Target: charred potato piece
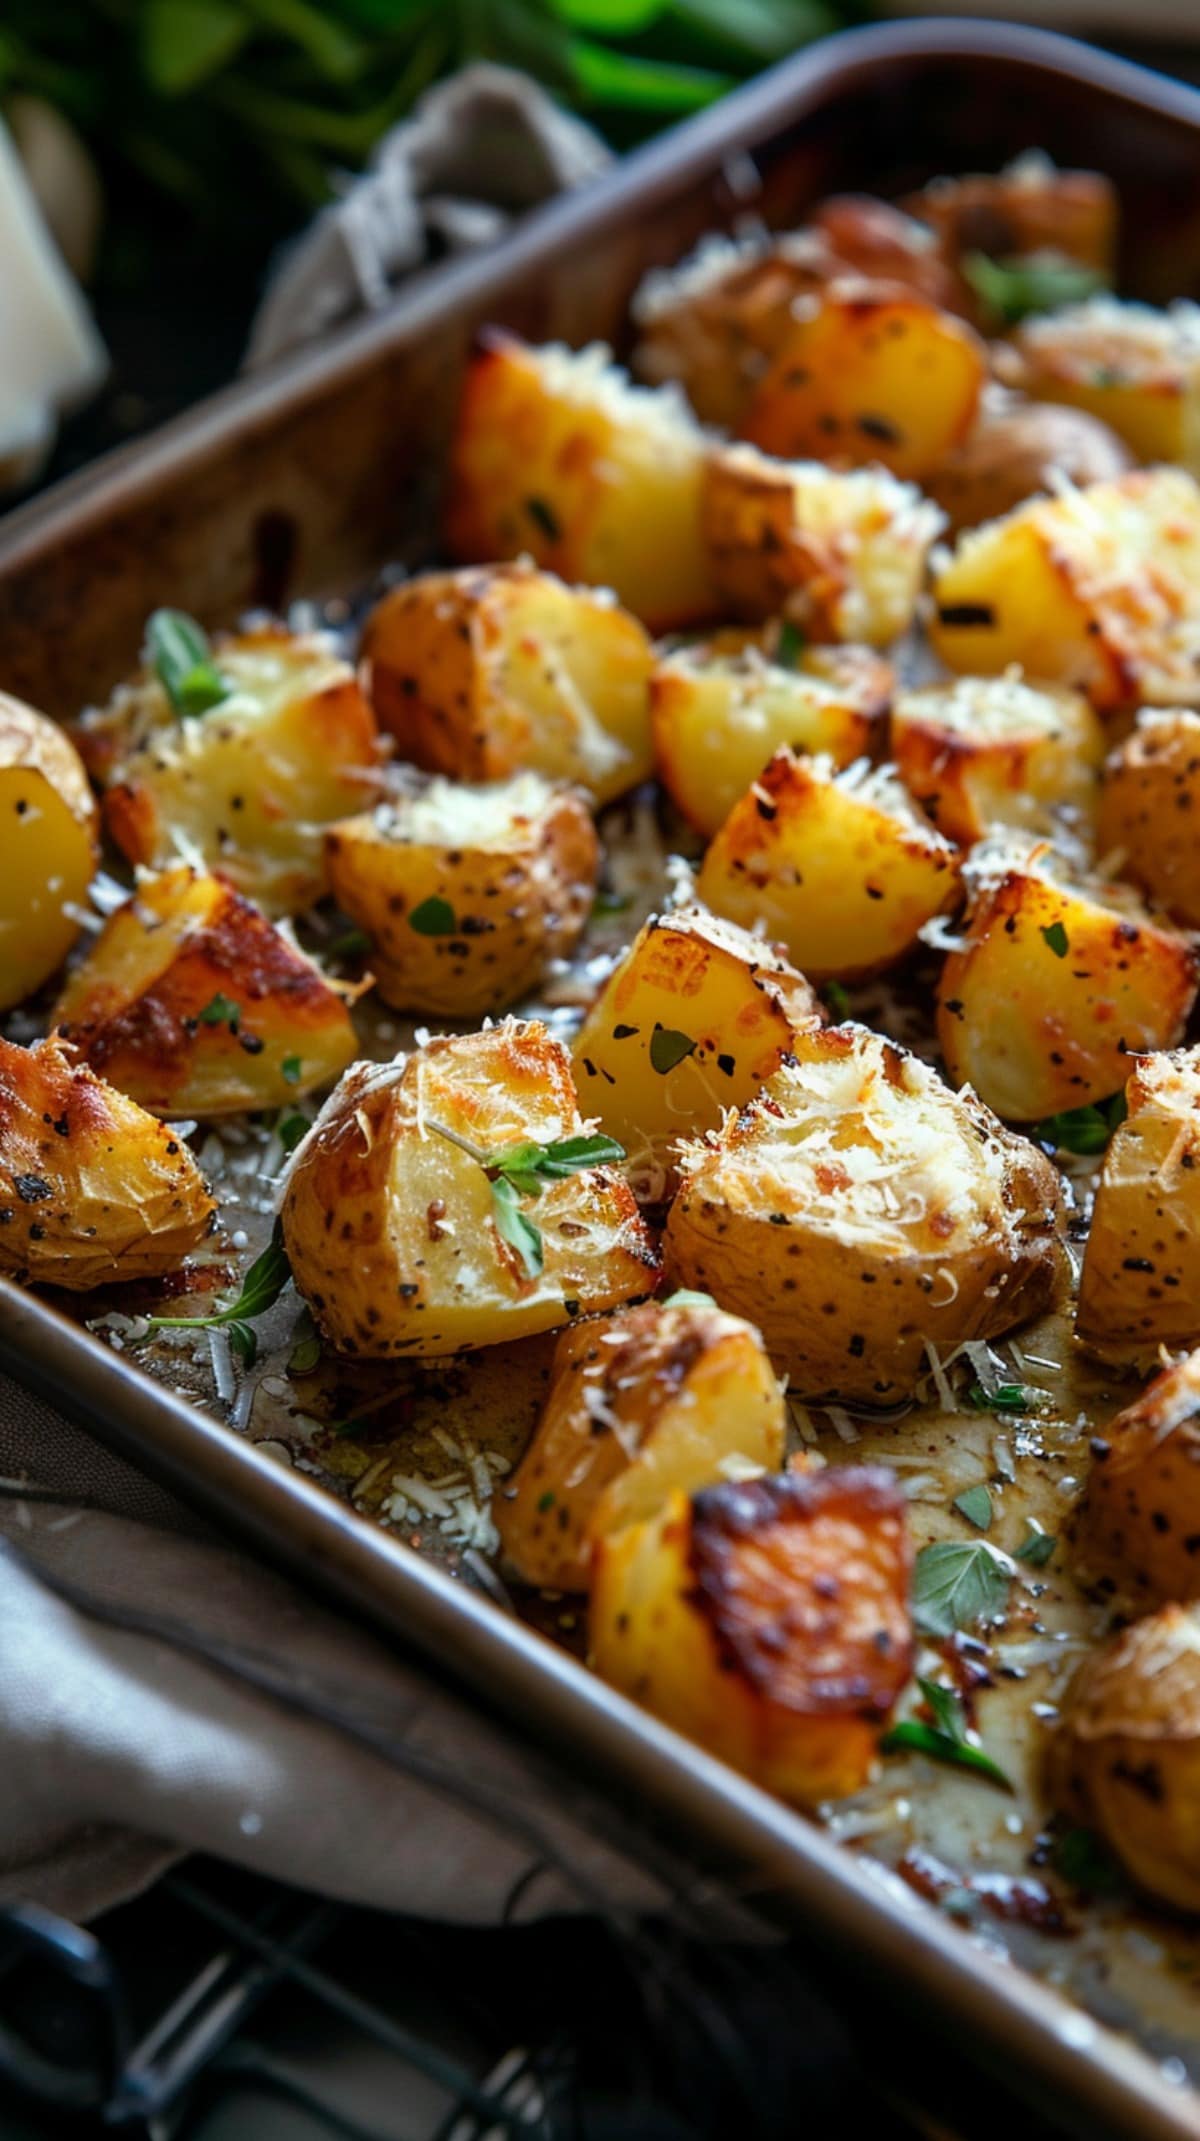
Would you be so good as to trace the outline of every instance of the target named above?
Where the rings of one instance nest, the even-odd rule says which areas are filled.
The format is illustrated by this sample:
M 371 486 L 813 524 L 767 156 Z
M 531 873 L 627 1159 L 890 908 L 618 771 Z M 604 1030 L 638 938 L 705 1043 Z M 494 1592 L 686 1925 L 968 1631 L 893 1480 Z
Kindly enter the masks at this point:
M 170 1274 L 212 1229 L 217 1207 L 188 1149 L 167 1126 L 99 1078 L 54 1036 L 25 1049 L 0 1038 L 0 1270 L 21 1281 L 83 1292 L 107 1284 Z
M 819 659 L 828 649 L 805 649 L 791 668 L 752 642 L 735 651 L 723 652 L 718 644 L 682 645 L 662 653 L 651 678 L 651 711 L 658 775 L 677 807 L 698 831 L 711 837 L 780 746 L 829 757 L 839 769 L 874 751 L 891 696 L 891 670 L 885 662 L 867 648 L 835 650 L 847 657 L 840 675 L 829 675 Z
M 1136 1884 L 1173 1911 L 1200 1912 L 1200 1608 L 1173 1603 L 1123 1629 L 1084 1661 L 1066 1693 L 1048 1761 L 1050 1791 L 1057 1804 L 1075 1818 L 1098 1830 Z
M 1136 1362 L 1148 1368 L 1159 1361 L 1161 1345 L 1175 1348 L 1200 1344 L 1200 1050 L 1147 1055 L 1135 1067 L 1125 1089 L 1127 1115 L 1112 1136 L 1104 1156 L 1080 1278 L 1077 1317 L 1078 1334 L 1103 1357 Z
M 520 1147 L 578 1139 L 584 1134 L 566 1052 L 539 1023 L 508 1021 L 477 1034 L 436 1039 L 389 1065 L 358 1064 L 345 1077 L 296 1155 L 282 1205 L 283 1236 L 295 1280 L 324 1336 L 341 1352 L 369 1357 L 446 1355 L 542 1332 L 654 1292 L 657 1254 L 623 1177 L 606 1167 L 586 1167 L 548 1185 L 540 1196 L 495 1194 L 485 1160 Z
M 903 1494 L 886 1468 L 861 1466 L 785 1474 L 672 1495 L 661 1513 L 602 1537 L 596 1545 L 589 1625 L 592 1662 L 603 1678 L 718 1756 L 794 1805 L 810 1807 L 861 1788 L 872 1769 L 880 1731 L 910 1675 L 913 1650 L 908 1601 L 910 1554 Z
M 1017 663 L 1029 674 L 1084 690 L 1101 711 L 1150 702 L 1187 703 L 1200 688 L 1200 488 L 1182 469 L 1143 470 L 1056 497 L 1032 500 L 1004 518 L 961 536 L 950 560 L 935 577 L 932 644 L 951 669 L 970 674 L 996 674 Z
M 938 988 L 938 1038 L 951 1080 L 970 1083 L 996 1114 L 1013 1121 L 1040 1119 L 1108 1098 L 1126 1082 L 1130 1055 L 1176 1045 L 1196 995 L 1197 958 L 1188 938 L 1156 921 L 1129 889 L 1076 875 L 1051 852 L 1008 845 L 978 850 L 978 866 L 967 871 L 972 896 L 963 930 L 965 948 L 948 956 Z
M 774 1070 L 799 1033 L 822 1019 L 821 1007 L 807 981 L 770 944 L 731 923 L 692 907 L 649 919 L 612 975 L 574 1041 L 574 1065 L 581 1106 L 626 1148 L 637 1184 L 647 1196 L 660 1197 L 671 1178 L 677 1140 L 718 1126 L 727 1107 L 743 1105 Z
M 858 641 L 886 647 L 911 626 L 929 549 L 942 523 L 940 513 L 915 488 L 878 469 L 835 471 L 815 462 L 781 463 L 746 445 L 715 449 L 708 456 L 702 498 L 702 524 L 714 581 L 721 597 L 737 614 L 755 620 L 782 613 L 817 640 Z
M 1110 280 L 1114 264 L 1117 227 L 1117 200 L 1111 182 L 1096 172 L 1058 169 L 1044 154 L 1030 151 L 998 173 L 939 178 L 902 201 L 901 208 L 933 230 L 942 260 L 959 275 L 959 303 L 970 318 L 987 312 L 961 269 L 974 253 L 1003 264 L 1035 259 L 1072 263 Z
M 420 575 L 392 590 L 371 610 L 361 648 L 376 714 L 405 760 L 469 783 L 498 780 L 526 770 L 579 783 L 600 803 L 647 778 L 653 769 L 647 696 L 653 649 L 642 626 L 601 591 L 567 587 L 553 576 L 521 563 Z
M 315 901 L 323 892 L 322 826 L 360 809 L 378 784 L 379 744 L 375 721 L 351 667 L 321 635 L 295 634 L 274 625 L 217 641 L 213 657 L 231 688 L 229 696 L 201 716 L 177 716 L 158 678 L 148 671 L 118 690 L 105 709 L 84 714 L 74 733 L 85 762 L 104 790 L 104 817 L 110 836 L 129 860 L 154 869 L 183 859 L 211 866 L 271 915 L 289 915 Z
M 312 961 L 223 880 L 184 867 L 142 879 L 134 896 L 114 912 L 68 980 L 55 1008 L 54 1022 L 96 1072 L 143 1107 L 161 1116 L 207 1118 L 282 1105 L 336 1078 L 357 1052 L 355 1031 L 345 1003 Z
M 971 1094 L 952 1094 L 931 1068 L 867 1030 L 846 1026 L 804 1033 L 759 1096 L 708 1139 L 683 1149 L 684 1182 L 669 1214 L 664 1247 L 671 1282 L 708 1291 L 729 1311 L 755 1317 L 774 1361 L 799 1396 L 887 1404 L 909 1395 L 926 1366 L 926 1341 L 946 1348 L 1008 1332 L 1049 1305 L 1060 1275 L 1062 1208 L 1057 1171 L 1035 1147 L 1005 1130 Z
M 825 239 L 807 231 L 736 240 L 710 234 L 693 254 L 673 268 L 652 270 L 635 295 L 632 310 L 638 333 L 632 368 L 648 384 L 678 383 L 701 421 L 729 429 L 736 428 L 762 375 L 790 329 L 793 300 L 817 290 L 838 265 Z
M 0 822 L 8 838 L 7 861 L 0 877 L 0 1012 L 21 1003 L 57 971 L 80 932 L 71 911 L 84 905 L 97 857 L 97 810 L 82 761 L 65 732 L 40 712 L 0 692 Z
M 1069 404 L 1100 420 L 1127 443 L 1141 463 L 1177 463 L 1200 475 L 1200 309 L 1188 303 L 1161 310 L 1104 296 L 1026 321 L 1016 330 L 1011 350 L 999 360 L 1003 378 L 1040 401 Z
M 699 520 L 706 437 L 673 390 L 633 387 L 602 344 L 575 352 L 559 344 L 535 349 L 508 335 L 492 332 L 477 351 L 468 370 L 454 436 L 444 531 L 450 555 L 464 564 L 528 554 L 564 579 L 613 588 L 621 601 L 656 632 L 702 622 L 713 614 L 714 602 Z
M 797 966 L 814 981 L 869 975 L 897 961 L 914 944 L 922 927 L 956 901 L 959 888 L 958 850 L 917 810 L 891 768 L 836 770 L 828 760 L 800 758 L 786 749 L 779 751 L 735 807 L 707 851 L 697 882 L 698 895 L 715 911 L 751 929 L 761 926 L 784 945 Z
M 974 424 L 964 440 L 926 477 L 924 488 L 945 513 L 954 533 L 1013 512 L 1033 494 L 1049 492 L 1064 476 L 1076 489 L 1115 478 L 1130 468 L 1133 460 L 1122 440 L 1108 426 L 1082 410 L 1049 401 L 1029 401 L 995 387 L 986 389 Z
M 891 752 L 906 787 L 943 834 L 965 847 L 974 844 L 991 829 L 1004 825 L 1049 832 L 1056 824 L 1087 833 L 1094 817 L 1106 737 L 1094 710 L 1083 696 L 1056 686 L 1033 687 L 1014 677 L 970 679 L 899 693 L 892 712 Z
M 1099 811 L 1099 852 L 1120 855 L 1120 872 L 1178 921 L 1190 928 L 1200 928 L 1200 856 L 1195 827 L 1200 817 L 1200 714 L 1189 710 L 1150 710 L 1142 713 L 1132 734 L 1117 748 L 1105 765 Z
M 495 786 L 471 788 L 438 777 L 394 794 L 371 813 L 342 823 L 326 832 L 326 861 L 331 889 L 339 906 L 372 937 L 371 964 L 382 999 L 398 1009 L 464 1018 L 502 1009 L 534 987 L 553 958 L 569 954 L 585 927 L 594 901 L 599 849 L 585 798 L 530 771 Z
M 735 429 L 762 450 L 785 459 L 816 459 L 854 466 L 877 462 L 904 478 L 923 479 L 968 435 L 988 372 L 986 348 L 969 326 L 907 287 L 846 277 L 793 302 L 791 327 Z
M 558 1339 L 547 1397 L 530 1446 L 492 1505 L 504 1551 L 525 1582 L 561 1590 L 587 1589 L 594 1539 L 656 1514 L 673 1491 L 687 1492 L 728 1477 L 779 1469 L 786 1453 L 783 1397 L 757 1330 L 703 1300 L 674 1302 L 645 1304 L 573 1326 Z
M 1093 1462 L 1075 1525 L 1076 1561 L 1089 1584 L 1103 1577 L 1125 1597 L 1155 1603 L 1200 1599 L 1200 1353 L 1195 1353 L 1155 1378 L 1139 1399 L 1116 1416 L 1092 1445 Z

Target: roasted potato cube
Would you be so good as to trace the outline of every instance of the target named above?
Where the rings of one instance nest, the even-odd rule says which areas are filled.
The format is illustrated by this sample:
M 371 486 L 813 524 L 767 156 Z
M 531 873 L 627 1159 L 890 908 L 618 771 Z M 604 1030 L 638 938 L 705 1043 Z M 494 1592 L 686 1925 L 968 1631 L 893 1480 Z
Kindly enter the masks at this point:
M 73 1052 L 54 1036 L 25 1049 L 0 1038 L 0 1269 L 20 1281 L 84 1292 L 103 1284 L 155 1277 L 172 1272 L 211 1230 L 217 1207 L 187 1147 L 162 1123 L 74 1060 Z
M 653 768 L 647 693 L 653 651 L 643 627 L 601 590 L 570 587 L 524 562 L 449 573 L 426 573 L 395 588 L 371 611 L 362 647 L 375 711 L 406 761 L 468 782 L 491 781 L 529 770 L 580 784 L 600 803 L 648 778 Z
M 1200 928 L 1200 854 L 1195 827 L 1200 815 L 1200 715 L 1191 710 L 1147 710 L 1139 715 L 1136 727 L 1105 764 L 1099 807 L 1098 837 L 1101 854 L 1120 856 L 1120 871 L 1175 919 L 1192 929 Z
M 699 519 L 706 437 L 674 390 L 633 387 L 602 344 L 575 352 L 559 344 L 534 349 L 508 335 L 490 331 L 467 371 L 452 451 L 444 530 L 450 556 L 466 564 L 530 554 L 538 563 L 568 580 L 608 587 L 652 630 L 661 631 L 705 621 L 715 610 Z
M 1050 1751 L 1048 1770 L 1052 1797 L 1064 1811 L 1099 1831 L 1134 1882 L 1173 1911 L 1200 1911 L 1200 1609 L 1172 1602 L 1125 1628 L 1084 1660 L 1066 1694 Z
M 1148 1055 L 1136 1064 L 1125 1088 L 1127 1115 L 1108 1143 L 1097 1188 L 1079 1285 L 1077 1330 L 1091 1348 L 1105 1357 L 1136 1362 L 1148 1368 L 1158 1363 L 1161 1345 L 1175 1348 L 1200 1344 L 1200 1050 Z
M 184 865 L 156 876 L 143 876 L 133 897 L 115 911 L 68 978 L 54 1012 L 54 1022 L 96 1072 L 140 1105 L 161 1116 L 206 1118 L 281 1105 L 336 1078 L 357 1052 L 356 1034 L 344 1000 L 306 955 L 228 884 Z
M 696 885 L 700 896 L 714 911 L 781 942 L 797 966 L 814 981 L 867 975 L 891 965 L 912 947 L 922 926 L 955 902 L 959 889 L 958 851 L 915 807 L 890 766 L 872 770 L 857 766 L 839 774 L 829 760 L 802 758 L 783 748 L 736 805 L 707 851 Z
M 918 292 L 937 306 L 952 307 L 957 303 L 958 277 L 942 258 L 935 236 L 928 226 L 894 205 L 867 195 L 843 194 L 829 197 L 819 204 L 805 228 L 810 240 L 818 239 L 832 252 L 840 266 L 864 277 L 900 283 Z
M 997 324 L 960 271 L 975 253 L 1004 264 L 1028 260 L 1073 263 L 1111 280 L 1116 247 L 1117 201 L 1111 181 L 1096 172 L 1058 169 L 1046 155 L 1033 150 L 1019 157 L 999 173 L 941 177 L 902 201 L 901 208 L 934 231 L 942 260 L 960 273 L 960 302 L 970 317 L 985 313 L 987 325 Z
M 1050 492 L 1065 477 L 1076 489 L 1115 478 L 1130 468 L 1133 459 L 1123 442 L 1106 424 L 1078 409 L 1047 401 L 1028 401 L 995 386 L 985 389 L 976 420 L 966 438 L 926 477 L 924 488 L 945 513 L 954 533 L 1010 513 L 1035 493 Z
M 569 955 L 587 923 L 594 898 L 600 850 L 585 798 L 530 771 L 493 786 L 471 788 L 437 777 L 395 792 L 369 813 L 329 829 L 325 836 L 328 879 L 337 904 L 372 936 L 371 966 L 382 998 L 398 1009 L 464 1018 L 503 1009 L 535 986 L 554 957 Z
M 117 846 L 133 862 L 160 869 L 181 859 L 208 864 L 271 915 L 290 915 L 323 893 L 322 827 L 361 808 L 377 786 L 379 745 L 375 722 L 352 669 L 323 636 L 271 626 L 216 641 L 214 658 L 231 688 L 229 696 L 200 716 L 177 716 L 158 677 L 147 671 L 117 691 L 106 708 L 84 714 L 74 733 L 85 761 L 104 789 L 104 823 Z
M 747 444 L 712 450 L 707 460 L 702 506 L 703 529 L 719 594 L 737 614 L 754 619 L 782 613 L 818 640 L 862 641 L 872 646 L 887 646 L 910 627 L 923 581 L 927 553 L 943 521 L 940 512 L 913 487 L 876 468 L 837 472 L 815 462 L 777 463 Z
M 574 1041 L 574 1069 L 582 1108 L 626 1148 L 637 1185 L 649 1197 L 659 1198 L 671 1181 L 677 1140 L 718 1126 L 727 1108 L 743 1104 L 773 1072 L 800 1032 L 822 1020 L 821 1008 L 809 984 L 763 939 L 695 907 L 650 918 L 610 978 Z
M 1123 438 L 1141 463 L 1177 462 L 1200 476 L 1200 310 L 1188 303 L 1161 310 L 1104 296 L 1025 321 L 1015 332 L 1012 348 L 998 360 L 1004 380 L 1043 402 L 1061 402 L 1086 411 Z
M 21 1003 L 57 971 L 80 932 L 72 913 L 85 902 L 97 857 L 97 810 L 82 760 L 64 731 L 40 712 L 0 692 L 0 822 L 10 834 L 9 860 L 0 876 L 0 1012 Z
M 540 1023 L 508 1021 L 477 1034 L 436 1039 L 390 1065 L 360 1064 L 351 1068 L 296 1155 L 281 1208 L 284 1238 L 295 1280 L 325 1337 L 341 1352 L 366 1356 L 442 1356 L 561 1327 L 577 1315 L 606 1310 L 655 1291 L 658 1255 L 623 1177 L 606 1167 L 586 1166 L 549 1183 L 540 1196 L 494 1186 L 495 1160 L 518 1149 L 576 1140 L 584 1135 L 566 1051 Z
M 933 645 L 951 669 L 970 674 L 997 674 L 1016 662 L 1029 674 L 1083 689 L 1101 711 L 1147 702 L 1186 703 L 1200 691 L 1200 487 L 1181 469 L 1153 469 L 1026 504 L 1004 518 L 961 536 L 953 555 L 934 580 Z
M 736 651 L 724 651 L 718 643 L 682 645 L 664 651 L 652 674 L 650 692 L 654 745 L 659 777 L 680 811 L 698 831 L 710 837 L 780 746 L 827 756 L 840 768 L 873 751 L 892 695 L 890 666 L 869 649 L 803 649 L 794 666 L 785 666 L 752 640 Z M 830 676 L 819 659 L 833 651 L 847 658 L 840 674 Z
M 1102 1578 L 1125 1597 L 1146 1604 L 1200 1599 L 1200 1353 L 1194 1352 L 1176 1366 L 1156 1376 L 1141 1396 L 1116 1416 L 1091 1444 L 1093 1460 L 1075 1527 L 1075 1560 L 1089 1585 Z M 1193 1331 L 1200 1320 L 1193 1310 Z
M 926 1341 L 948 1348 L 1010 1330 L 1048 1306 L 1062 1267 L 1060 1188 L 1053 1164 L 1026 1140 L 1008 1133 L 971 1094 L 952 1094 L 932 1068 L 867 1030 L 845 1026 L 804 1032 L 762 1092 L 716 1134 L 683 1149 L 684 1181 L 669 1214 L 664 1247 L 671 1282 L 710 1292 L 727 1310 L 755 1318 L 774 1361 L 800 1396 L 887 1404 L 909 1394 L 926 1367 Z
M 891 720 L 891 753 L 908 790 L 946 837 L 968 847 L 998 825 L 1048 832 L 1056 827 L 1088 834 L 1094 817 L 1106 738 L 1097 715 L 1085 697 L 1060 687 L 1028 685 L 1013 675 L 990 679 L 963 679 L 898 694 Z
M 838 265 L 825 238 L 802 231 L 732 239 L 715 233 L 706 237 L 692 255 L 671 269 L 652 269 L 635 295 L 632 310 L 639 337 L 632 362 L 636 375 L 651 385 L 678 383 L 701 421 L 735 430 L 763 373 L 790 329 L 792 301 L 822 286 Z
M 939 984 L 937 1032 L 948 1074 L 955 1083 L 969 1082 L 996 1114 L 1013 1121 L 1040 1119 L 1108 1098 L 1126 1082 L 1130 1055 L 1175 1045 L 1197 992 L 1197 957 L 1187 937 L 1156 921 L 1129 888 L 1075 875 L 1052 850 L 1019 845 L 985 844 L 967 875 L 972 896 L 963 930 L 965 948 L 948 956 Z
M 794 1804 L 810 1807 L 861 1788 L 873 1767 L 879 1731 L 911 1674 L 912 1642 L 908 1600 L 910 1560 L 904 1498 L 890 1470 L 862 1465 L 707 1487 L 691 1499 L 674 1492 L 660 1514 L 605 1535 L 596 1544 L 589 1627 L 592 1661 L 603 1678 L 760 1784 Z
M 970 327 L 911 289 L 896 284 L 846 277 L 793 301 L 791 326 L 735 429 L 764 451 L 787 459 L 815 459 L 853 465 L 880 463 L 901 477 L 922 479 L 968 436 L 988 372 L 986 349 Z
M 517 1470 L 497 1495 L 492 1511 L 505 1552 L 525 1582 L 561 1590 L 587 1589 L 594 1540 L 620 1527 L 657 1514 L 671 1493 L 782 1467 L 785 1451 L 785 1415 L 782 1394 L 757 1330 L 705 1301 L 680 1299 L 674 1303 L 647 1303 L 570 1327 L 558 1341 L 546 1400 L 534 1436 Z

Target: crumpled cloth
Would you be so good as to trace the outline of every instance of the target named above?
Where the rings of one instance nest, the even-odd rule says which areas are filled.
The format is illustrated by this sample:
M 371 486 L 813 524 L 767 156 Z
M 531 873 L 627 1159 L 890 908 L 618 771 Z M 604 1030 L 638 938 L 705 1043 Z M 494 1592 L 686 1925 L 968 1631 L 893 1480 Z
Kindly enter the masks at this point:
M 426 93 L 408 118 L 383 136 L 367 167 L 286 251 L 271 280 L 251 329 L 244 367 L 261 367 L 361 311 L 378 310 L 393 296 L 396 279 L 427 261 L 435 251 L 474 248 L 499 236 L 519 213 L 596 175 L 611 159 L 607 147 L 591 129 L 561 109 L 527 76 L 489 63 L 477 63 Z

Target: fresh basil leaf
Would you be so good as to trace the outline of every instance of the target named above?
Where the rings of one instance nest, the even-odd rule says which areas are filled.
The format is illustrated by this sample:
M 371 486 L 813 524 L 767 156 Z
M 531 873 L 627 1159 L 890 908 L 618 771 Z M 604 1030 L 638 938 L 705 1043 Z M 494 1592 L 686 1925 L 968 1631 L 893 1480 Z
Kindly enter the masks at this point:
M 1050 925 L 1041 928 L 1040 933 L 1048 948 L 1060 959 L 1065 958 L 1069 951 L 1069 938 L 1064 925 L 1059 919 Z
M 526 1277 L 533 1279 L 541 1274 L 544 1263 L 544 1246 L 541 1233 L 521 1209 L 518 1191 L 508 1179 L 501 1177 L 492 1183 L 493 1218 L 498 1233 L 520 1256 Z
M 649 1055 L 652 1068 L 660 1075 L 665 1075 L 694 1052 L 698 1044 L 696 1040 L 684 1033 L 656 1024 L 652 1033 L 649 1046 Z
M 1071 260 L 1050 256 L 1030 256 L 1026 259 L 996 260 L 977 250 L 967 253 L 960 264 L 965 278 L 988 311 L 998 320 L 1012 325 L 1035 313 L 1045 313 L 1083 301 L 1108 287 L 1106 277 L 1101 272 Z
M 453 907 L 445 900 L 437 896 L 431 896 L 414 908 L 408 918 L 410 927 L 419 934 L 431 937 L 453 935 L 458 927 Z
M 941 1541 L 928 1545 L 917 1554 L 914 1572 L 913 1603 L 914 1622 L 921 1632 L 936 1637 L 947 1637 L 959 1629 L 998 1619 L 1007 1600 L 1010 1578 L 999 1559 L 984 1542 Z
M 1015 1551 L 1014 1559 L 1032 1567 L 1044 1567 L 1051 1561 L 1058 1543 L 1057 1536 L 1041 1531 L 1033 1531 Z
M 148 659 L 177 714 L 197 717 L 228 698 L 231 688 L 213 661 L 207 636 L 199 625 L 183 612 L 161 609 L 154 612 L 147 623 L 146 651 Z
M 954 1499 L 953 1506 L 965 1519 L 981 1531 L 987 1531 L 990 1527 L 993 1515 L 992 1500 L 987 1488 L 981 1484 L 966 1490 Z

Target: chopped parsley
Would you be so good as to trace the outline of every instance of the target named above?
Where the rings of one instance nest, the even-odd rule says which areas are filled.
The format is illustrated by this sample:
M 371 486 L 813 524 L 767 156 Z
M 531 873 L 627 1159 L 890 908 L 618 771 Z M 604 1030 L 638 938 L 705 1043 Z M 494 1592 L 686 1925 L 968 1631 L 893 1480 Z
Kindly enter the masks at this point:
M 1051 1561 L 1058 1543 L 1057 1536 L 1040 1530 L 1032 1530 L 1027 1538 L 1015 1551 L 1014 1559 L 1031 1567 L 1044 1567 Z
M 1057 920 L 1053 923 L 1040 929 L 1040 933 L 1048 948 L 1060 959 L 1065 958 L 1069 951 L 1069 937 L 1061 920 Z
M 987 1531 L 990 1527 L 993 1515 L 993 1506 L 989 1490 L 981 1484 L 966 1490 L 955 1498 L 953 1506 L 963 1517 L 980 1531 Z
M 408 916 L 409 926 L 419 934 L 431 937 L 449 936 L 456 933 L 458 926 L 454 910 L 450 903 L 437 896 L 431 896 L 419 904 Z
M 157 676 L 176 714 L 189 717 L 202 715 L 228 698 L 232 687 L 213 661 L 208 637 L 196 621 L 183 612 L 160 608 L 149 617 L 146 633 L 145 659 Z
M 695 1052 L 698 1044 L 695 1039 L 680 1031 L 666 1028 L 657 1023 L 652 1033 L 649 1046 L 649 1057 L 652 1068 L 660 1075 L 666 1075 L 682 1061 Z
M 237 1002 L 218 992 L 198 1014 L 198 1023 L 205 1026 L 215 1026 L 219 1024 L 228 1024 L 231 1033 L 237 1034 L 242 1009 Z
M 1083 301 L 1108 287 L 1107 280 L 1100 271 L 1064 257 L 1046 254 L 998 261 L 979 251 L 968 252 L 960 263 L 966 281 L 995 320 L 1014 325 L 1032 314 L 1049 312 Z
M 298 1084 L 302 1075 L 302 1058 L 298 1055 L 293 1054 L 284 1058 L 281 1064 L 281 1073 L 285 1081 L 291 1084 Z
M 917 1719 L 903 1720 L 889 1730 L 880 1743 L 884 1752 L 920 1752 L 934 1760 L 973 1771 L 1007 1791 L 1013 1791 L 1011 1780 L 982 1747 L 967 1725 L 961 1699 L 952 1688 L 921 1677 L 917 1683 L 935 1721 L 931 1724 Z

